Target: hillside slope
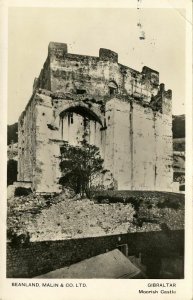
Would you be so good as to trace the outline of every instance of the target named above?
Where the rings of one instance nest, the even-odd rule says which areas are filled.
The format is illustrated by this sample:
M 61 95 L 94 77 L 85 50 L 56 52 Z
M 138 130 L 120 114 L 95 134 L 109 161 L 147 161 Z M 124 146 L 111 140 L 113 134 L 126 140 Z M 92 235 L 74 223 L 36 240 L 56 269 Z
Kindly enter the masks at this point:
M 18 235 L 28 235 L 32 241 L 56 240 L 108 235 L 132 232 L 141 232 L 167 230 L 176 230 L 184 228 L 184 195 L 176 195 L 174 202 L 171 193 L 156 193 L 154 194 L 146 192 L 140 193 L 139 191 L 136 198 L 129 195 L 125 203 L 126 197 L 124 196 L 121 203 L 118 197 L 116 202 L 112 199 L 115 203 L 104 201 L 100 202 L 95 199 L 91 200 L 87 199 L 79 199 L 70 197 L 66 194 L 61 194 L 55 197 L 39 196 L 31 194 L 27 196 L 13 198 L 8 201 L 8 225 L 9 233 L 14 232 Z

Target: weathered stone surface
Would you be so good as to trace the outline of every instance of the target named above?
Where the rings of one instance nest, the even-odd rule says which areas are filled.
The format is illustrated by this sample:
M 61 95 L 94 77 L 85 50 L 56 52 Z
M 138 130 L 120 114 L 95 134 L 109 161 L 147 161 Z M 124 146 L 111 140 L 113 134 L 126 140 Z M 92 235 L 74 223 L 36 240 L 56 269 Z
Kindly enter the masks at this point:
M 184 202 L 183 195 L 179 195 L 172 198 L 169 194 L 160 193 L 156 195 L 146 192 L 140 196 L 139 191 L 136 200 L 131 203 L 123 203 L 119 202 L 111 203 L 99 202 L 95 200 L 70 198 L 67 192 L 55 197 L 51 197 L 36 195 L 32 194 L 24 197 L 18 197 L 13 200 L 9 198 L 8 207 L 8 229 L 15 231 L 17 235 L 29 233 L 30 241 L 57 240 L 88 237 L 92 237 L 137 232 L 141 232 L 158 231 L 163 230 L 162 226 L 164 223 L 168 230 L 182 230 L 184 227 Z M 141 199 L 140 205 L 136 206 L 137 202 Z
M 88 142 L 99 147 L 105 168 L 109 170 L 108 174 L 103 179 L 103 186 L 121 189 L 173 191 L 172 140 L 171 90 L 165 91 L 164 84 L 159 84 L 159 72 L 144 66 L 141 73 L 118 63 L 118 55 L 113 51 L 106 49 L 100 49 L 98 57 L 71 54 L 67 53 L 67 44 L 49 43 L 48 56 L 39 77 L 35 82 L 33 94 L 25 110 L 19 120 L 18 169 L 18 181 L 31 181 L 33 190 L 37 192 L 59 192 L 61 188 L 58 182 L 61 175 L 59 167 L 60 155 L 60 147 L 65 140 L 76 146 L 81 140 L 86 129 L 88 134 Z

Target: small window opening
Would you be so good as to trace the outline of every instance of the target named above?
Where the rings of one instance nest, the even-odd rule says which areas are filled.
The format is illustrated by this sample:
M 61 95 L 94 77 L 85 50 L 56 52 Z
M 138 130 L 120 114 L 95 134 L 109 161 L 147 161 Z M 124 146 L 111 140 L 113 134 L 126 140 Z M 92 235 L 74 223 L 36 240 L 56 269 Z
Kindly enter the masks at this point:
M 72 125 L 73 123 L 73 112 L 70 117 L 70 121 Z
M 110 96 L 117 94 L 118 90 L 118 88 L 115 82 L 111 81 L 111 83 L 110 81 L 108 86 L 109 88 L 109 92 Z
M 73 113 L 71 111 L 68 115 L 68 125 L 73 124 Z
M 116 93 L 116 89 L 111 87 L 109 87 L 109 91 L 110 95 L 115 95 Z
M 86 92 L 86 90 L 82 89 L 77 89 L 77 94 L 85 94 Z

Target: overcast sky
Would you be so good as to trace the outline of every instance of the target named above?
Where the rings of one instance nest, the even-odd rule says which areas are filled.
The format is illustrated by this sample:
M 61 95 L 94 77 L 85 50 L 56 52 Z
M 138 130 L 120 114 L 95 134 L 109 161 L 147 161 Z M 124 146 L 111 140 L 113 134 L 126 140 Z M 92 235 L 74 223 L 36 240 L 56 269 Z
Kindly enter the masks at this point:
M 68 52 L 73 53 L 98 56 L 99 48 L 108 48 L 118 53 L 119 57 L 119 62 L 141 72 L 143 66 L 145 65 L 156 70 L 160 73 L 160 83 L 165 83 L 166 89 L 172 89 L 173 93 L 173 114 L 183 114 L 185 110 L 184 106 L 185 96 L 185 18 L 183 17 L 184 11 L 173 9 L 143 9 L 91 8 L 87 9 L 83 8 L 17 8 L 9 8 L 8 46 L 9 44 L 8 61 L 9 65 L 8 70 L 8 125 L 17 121 L 19 116 L 24 109 L 32 93 L 32 89 L 34 78 L 38 76 L 45 60 L 47 56 L 47 48 L 50 41 L 63 42 L 68 44 Z M 140 41 L 140 28 L 136 25 L 140 22 L 142 25 L 142 29 L 145 33 L 145 39 Z

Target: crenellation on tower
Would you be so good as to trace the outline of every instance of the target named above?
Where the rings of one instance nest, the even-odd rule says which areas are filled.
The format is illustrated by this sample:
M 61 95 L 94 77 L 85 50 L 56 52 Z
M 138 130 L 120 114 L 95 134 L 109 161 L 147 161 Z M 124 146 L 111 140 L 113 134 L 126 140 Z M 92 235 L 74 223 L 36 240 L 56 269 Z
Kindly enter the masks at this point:
M 60 173 L 59 162 L 61 141 L 66 141 L 73 145 L 78 145 L 84 132 L 83 119 L 87 118 L 89 141 L 98 147 L 104 162 L 104 168 L 110 171 L 107 176 L 102 178 L 104 187 L 122 190 L 146 190 L 173 191 L 172 142 L 172 116 L 171 112 L 172 102 L 172 90 L 166 91 L 163 83 L 159 84 L 159 73 L 145 66 L 140 72 L 118 63 L 118 53 L 102 47 L 99 51 L 99 57 L 71 54 L 67 52 L 67 44 L 50 42 L 48 49 L 48 56 L 38 79 L 35 80 L 32 97 L 21 116 L 19 120 L 19 154 L 18 181 L 31 181 L 32 189 L 36 192 L 58 192 L 62 189 L 59 183 Z

